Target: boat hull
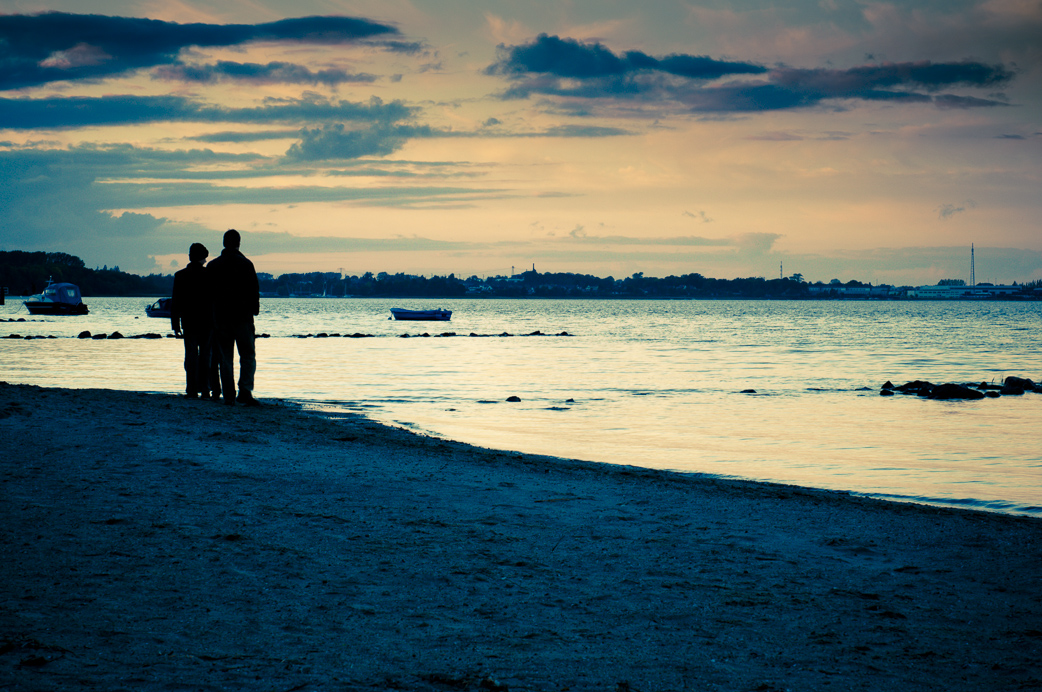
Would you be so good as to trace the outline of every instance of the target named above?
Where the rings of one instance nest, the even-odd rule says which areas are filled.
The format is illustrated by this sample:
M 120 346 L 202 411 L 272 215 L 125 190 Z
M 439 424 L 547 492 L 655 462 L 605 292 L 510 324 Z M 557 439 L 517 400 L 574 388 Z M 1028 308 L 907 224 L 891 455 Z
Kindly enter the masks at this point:
M 31 315 L 55 315 L 59 316 L 82 315 L 88 314 L 88 308 L 84 303 L 72 304 L 47 301 L 35 302 L 30 302 L 26 301 L 25 306 Z
M 394 320 L 415 321 L 450 321 L 452 312 L 448 310 L 419 310 L 391 309 L 392 316 Z

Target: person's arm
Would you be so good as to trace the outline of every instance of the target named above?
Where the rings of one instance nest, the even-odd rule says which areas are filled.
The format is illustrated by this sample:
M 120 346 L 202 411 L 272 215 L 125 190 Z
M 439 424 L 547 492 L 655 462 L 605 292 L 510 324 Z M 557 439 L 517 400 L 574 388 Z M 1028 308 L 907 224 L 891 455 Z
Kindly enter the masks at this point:
M 259 315 L 259 310 L 260 306 L 259 301 L 259 281 L 255 270 L 251 267 L 251 279 L 250 294 L 252 303 L 252 312 L 254 316 Z
M 175 336 L 181 337 L 181 321 L 178 308 L 180 293 L 183 291 L 180 285 L 179 277 L 175 274 L 171 301 L 170 306 L 171 326 L 174 332 Z

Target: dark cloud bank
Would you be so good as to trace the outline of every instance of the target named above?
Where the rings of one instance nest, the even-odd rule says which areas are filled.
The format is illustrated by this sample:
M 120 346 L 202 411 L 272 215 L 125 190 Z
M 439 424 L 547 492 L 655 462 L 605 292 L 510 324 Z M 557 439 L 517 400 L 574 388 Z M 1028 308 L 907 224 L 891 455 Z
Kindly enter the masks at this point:
M 375 37 L 396 36 L 399 30 L 392 26 L 364 19 L 332 16 L 295 18 L 255 25 L 180 24 L 151 19 L 69 14 L 55 12 L 35 15 L 0 15 L 0 90 L 37 86 L 60 80 L 96 79 L 163 65 L 179 65 L 178 54 L 186 47 L 226 47 L 261 41 L 331 44 L 347 43 Z M 224 68 L 214 67 L 215 73 L 231 74 L 256 71 L 248 66 L 234 67 L 227 63 Z M 276 67 L 266 66 L 267 72 L 288 71 L 291 81 L 301 80 L 303 74 L 286 66 Z M 319 75 L 316 79 L 336 79 L 336 75 Z
M 1012 80 L 1015 72 L 1004 66 L 968 61 L 949 63 L 916 62 L 859 66 L 847 69 L 802 69 L 787 67 L 767 67 L 747 62 L 720 61 L 704 56 L 673 54 L 660 59 L 635 50 L 618 55 L 599 43 L 582 43 L 575 40 L 542 34 L 529 44 L 499 47 L 499 60 L 485 71 L 509 79 L 513 84 L 502 94 L 503 98 L 526 98 L 534 94 L 591 99 L 602 98 L 675 101 L 696 112 L 748 112 L 808 107 L 834 100 L 853 100 L 933 103 L 942 108 L 963 108 L 1007 105 L 996 97 L 983 98 L 936 92 L 952 88 L 996 88 Z M 725 78 L 734 78 L 724 83 L 713 83 Z
M 182 121 L 249 124 L 322 122 L 331 121 L 389 124 L 413 117 L 415 109 L 397 101 L 386 103 L 375 97 L 364 103 L 310 97 L 299 99 L 270 100 L 255 108 L 228 108 L 207 104 L 181 96 L 152 96 L 116 95 L 101 97 L 57 97 L 34 99 L 0 98 L 0 122 L 7 129 L 36 129 L 107 125 L 128 125 L 168 121 Z
M 315 72 L 300 65 L 278 61 L 265 64 L 219 61 L 214 64 L 178 64 L 159 67 L 155 73 L 156 78 L 189 83 L 214 83 L 222 81 L 234 81 L 258 84 L 273 84 L 277 83 L 292 84 L 322 85 L 334 87 L 344 83 L 371 83 L 376 81 L 377 76 L 364 73 L 352 74 L 340 69 L 328 69 Z

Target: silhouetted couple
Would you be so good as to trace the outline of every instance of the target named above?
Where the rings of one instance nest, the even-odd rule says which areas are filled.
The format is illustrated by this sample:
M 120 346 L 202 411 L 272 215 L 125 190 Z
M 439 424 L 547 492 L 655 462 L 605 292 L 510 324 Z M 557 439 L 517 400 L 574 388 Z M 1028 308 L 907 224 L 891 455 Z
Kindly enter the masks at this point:
M 191 245 L 189 252 L 190 265 L 175 273 L 171 317 L 172 327 L 177 335 L 183 335 L 185 349 L 186 395 L 191 398 L 202 396 L 218 402 L 223 390 L 224 404 L 260 405 L 252 395 L 256 365 L 254 317 L 259 314 L 259 284 L 254 266 L 239 250 L 241 236 L 235 229 L 225 232 L 222 254 L 205 266 L 208 250 L 198 242 Z M 238 397 L 236 395 L 233 358 L 236 349 L 239 355 Z

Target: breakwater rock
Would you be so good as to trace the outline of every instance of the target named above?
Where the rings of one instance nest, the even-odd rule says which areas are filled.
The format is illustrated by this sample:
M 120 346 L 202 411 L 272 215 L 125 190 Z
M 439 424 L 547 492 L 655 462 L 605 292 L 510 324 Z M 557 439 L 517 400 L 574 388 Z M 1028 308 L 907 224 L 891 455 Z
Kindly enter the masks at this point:
M 917 380 L 896 386 L 888 380 L 881 388 L 880 393 L 883 397 L 897 394 L 914 395 L 930 399 L 945 400 L 973 400 L 987 398 L 997 398 L 1003 395 L 1022 395 L 1028 392 L 1042 393 L 1042 386 L 1027 378 L 1011 376 L 1006 378 L 1000 386 L 984 382 L 977 384 L 959 384 L 955 383 L 935 384 L 927 381 Z

